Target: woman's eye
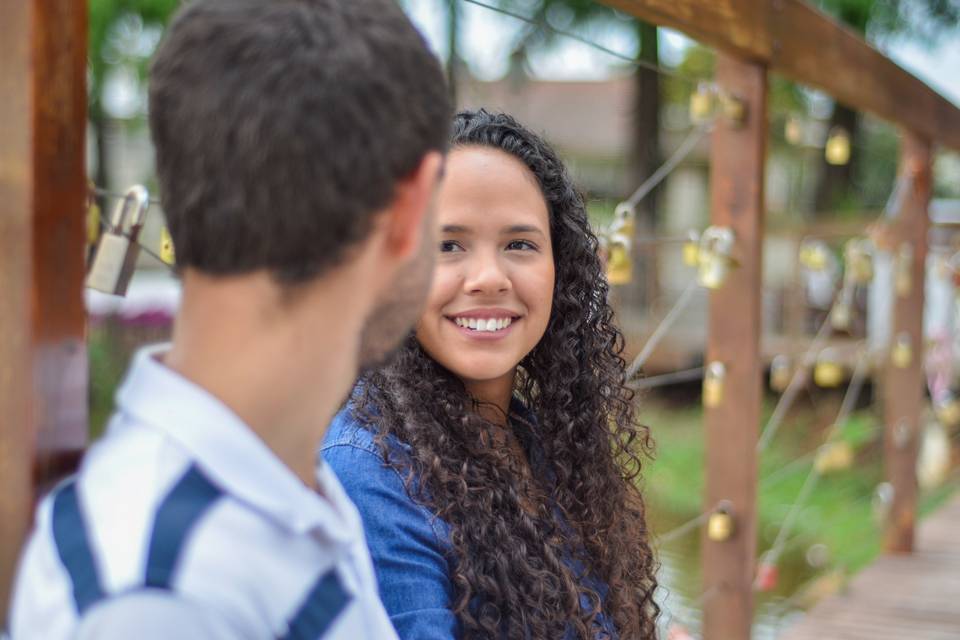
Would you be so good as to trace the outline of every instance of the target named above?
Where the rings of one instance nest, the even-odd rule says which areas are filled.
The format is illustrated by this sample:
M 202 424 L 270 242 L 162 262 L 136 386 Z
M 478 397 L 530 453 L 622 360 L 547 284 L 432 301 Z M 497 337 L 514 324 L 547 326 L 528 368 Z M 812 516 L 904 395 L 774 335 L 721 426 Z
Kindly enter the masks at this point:
M 445 253 L 448 252 L 454 252 L 463 251 L 463 247 L 455 241 L 449 240 L 445 240 L 440 242 L 440 251 Z
M 535 251 L 539 249 L 534 243 L 524 240 L 514 240 L 507 244 L 506 249 L 509 250 L 514 250 L 527 251 L 531 250 Z

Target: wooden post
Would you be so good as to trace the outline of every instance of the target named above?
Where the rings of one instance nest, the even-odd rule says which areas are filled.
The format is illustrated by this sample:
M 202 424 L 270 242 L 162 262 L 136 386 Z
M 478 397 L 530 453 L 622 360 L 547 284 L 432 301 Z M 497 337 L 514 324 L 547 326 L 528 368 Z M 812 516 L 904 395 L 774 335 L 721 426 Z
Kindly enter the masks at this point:
M 87 423 L 85 317 L 83 302 L 84 240 L 87 6 L 84 0 L 35 0 L 0 3 L 0 160 L 0 416 L 0 623 L 5 618 L 10 584 L 21 542 L 30 524 L 36 486 L 69 466 L 85 443 Z
M 906 269 L 910 281 L 908 290 L 900 289 L 894 281 L 891 340 L 884 368 L 885 465 L 887 479 L 894 488 L 884 539 L 884 550 L 893 553 L 907 553 L 913 551 L 918 495 L 916 464 L 921 430 L 920 419 L 924 394 L 923 343 L 924 281 L 927 249 L 928 209 L 932 186 L 931 149 L 928 142 L 908 132 L 904 132 L 899 173 L 906 180 L 907 190 L 890 232 L 895 282 L 901 269 Z M 905 347 L 910 350 L 909 362 L 903 360 Z
M 730 502 L 735 523 L 734 534 L 726 541 L 716 542 L 703 533 L 704 617 L 705 640 L 749 640 L 751 631 L 756 537 L 757 453 L 762 393 L 761 330 L 761 291 L 764 196 L 764 173 L 767 127 L 767 74 L 764 66 L 717 54 L 716 81 L 721 91 L 740 99 L 746 108 L 746 118 L 740 125 L 719 114 L 711 144 L 711 225 L 730 227 L 736 235 L 733 256 L 738 263 L 721 289 L 710 294 L 707 362 L 721 361 L 727 369 L 721 402 L 713 408 L 705 408 L 706 475 L 705 504 L 708 509 L 725 499 Z

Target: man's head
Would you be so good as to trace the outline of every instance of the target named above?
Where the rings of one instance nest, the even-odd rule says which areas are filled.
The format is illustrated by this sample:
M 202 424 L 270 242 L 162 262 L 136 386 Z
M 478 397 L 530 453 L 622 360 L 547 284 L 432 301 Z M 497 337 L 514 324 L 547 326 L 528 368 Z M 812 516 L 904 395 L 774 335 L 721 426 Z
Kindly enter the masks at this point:
M 390 326 L 366 330 L 373 344 L 392 346 L 415 319 L 431 270 L 422 266 L 422 252 L 433 253 L 421 244 L 432 228 L 424 216 L 438 174 L 439 154 L 445 149 L 451 108 L 439 63 L 393 0 L 197 0 L 187 5 L 170 26 L 152 66 L 150 89 L 150 125 L 157 153 L 157 168 L 168 225 L 176 248 L 179 269 L 216 277 L 268 272 L 279 287 L 294 291 L 318 281 L 356 258 L 374 234 L 383 236 L 378 246 L 393 281 L 407 283 L 400 300 L 386 298 L 382 303 L 402 310 Z M 398 286 L 381 285 L 378 297 L 397 297 Z M 381 356 L 382 346 L 360 345 L 373 357 Z

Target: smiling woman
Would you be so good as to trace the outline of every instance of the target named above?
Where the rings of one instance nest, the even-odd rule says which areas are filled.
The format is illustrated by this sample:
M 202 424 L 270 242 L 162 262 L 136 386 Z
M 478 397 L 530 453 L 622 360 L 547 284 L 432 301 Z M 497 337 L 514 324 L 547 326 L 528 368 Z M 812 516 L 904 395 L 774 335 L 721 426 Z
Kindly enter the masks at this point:
M 390 364 L 363 377 L 347 408 L 334 421 L 323 448 L 323 458 L 336 472 L 362 515 L 384 603 L 401 638 L 406 640 L 468 638 L 550 639 L 649 638 L 655 637 L 655 563 L 646 534 L 644 500 L 636 486 L 642 462 L 652 445 L 647 429 L 636 424 L 632 392 L 626 388 L 621 333 L 612 323 L 607 286 L 582 201 L 558 157 L 544 141 L 508 116 L 481 111 L 460 113 L 455 120 L 446 176 L 437 198 L 438 252 L 434 281 L 416 330 Z

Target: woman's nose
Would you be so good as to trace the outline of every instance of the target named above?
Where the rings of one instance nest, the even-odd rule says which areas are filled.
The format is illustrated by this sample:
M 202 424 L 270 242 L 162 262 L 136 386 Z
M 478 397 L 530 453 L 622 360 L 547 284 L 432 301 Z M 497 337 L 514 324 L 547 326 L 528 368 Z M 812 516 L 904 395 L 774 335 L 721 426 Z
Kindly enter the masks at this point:
M 468 270 L 464 282 L 466 292 L 473 294 L 495 294 L 507 291 L 511 288 L 511 283 L 498 254 L 477 254 L 468 265 Z

